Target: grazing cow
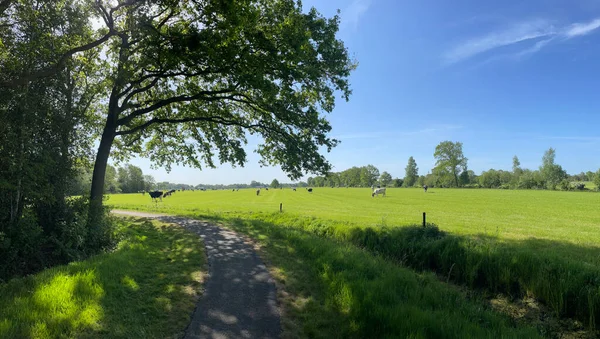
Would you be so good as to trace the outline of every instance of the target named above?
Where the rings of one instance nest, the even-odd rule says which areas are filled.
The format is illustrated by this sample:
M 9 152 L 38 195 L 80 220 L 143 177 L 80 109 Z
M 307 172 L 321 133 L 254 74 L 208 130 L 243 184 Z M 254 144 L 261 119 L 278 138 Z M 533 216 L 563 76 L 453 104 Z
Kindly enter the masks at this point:
M 373 191 L 372 196 L 373 198 L 376 195 L 382 194 L 384 198 L 386 194 L 386 188 L 378 188 Z
M 312 188 L 308 188 L 307 191 L 310 193 L 312 193 L 313 189 Z
M 257 197 L 260 193 L 260 189 L 259 188 L 256 192 Z
M 293 191 L 296 191 L 296 188 L 293 188 Z
M 429 186 L 425 185 L 423 187 L 425 194 L 427 191 L 428 187 Z
M 156 201 L 156 199 L 160 199 L 162 201 L 163 192 L 161 191 L 151 191 L 153 192 L 148 192 L 151 197 L 152 200 Z
M 268 188 L 266 188 L 264 189 L 268 191 Z

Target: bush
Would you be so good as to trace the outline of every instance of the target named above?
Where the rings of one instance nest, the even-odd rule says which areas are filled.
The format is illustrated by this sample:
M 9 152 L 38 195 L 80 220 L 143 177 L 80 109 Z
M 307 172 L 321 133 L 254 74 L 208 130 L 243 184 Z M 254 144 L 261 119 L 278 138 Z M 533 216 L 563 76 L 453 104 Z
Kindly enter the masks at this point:
M 89 203 L 86 198 L 66 199 L 60 211 L 56 210 L 52 211 L 53 215 L 60 216 L 54 219 L 52 225 L 44 224 L 43 228 L 33 209 L 26 209 L 22 218 L 12 227 L 8 227 L 5 233 L 0 232 L 0 281 L 4 281 L 13 277 L 27 275 L 49 267 L 87 258 L 95 254 L 115 248 L 116 240 L 114 230 L 114 220 L 109 214 L 109 210 L 103 208 L 91 222 L 88 218 Z

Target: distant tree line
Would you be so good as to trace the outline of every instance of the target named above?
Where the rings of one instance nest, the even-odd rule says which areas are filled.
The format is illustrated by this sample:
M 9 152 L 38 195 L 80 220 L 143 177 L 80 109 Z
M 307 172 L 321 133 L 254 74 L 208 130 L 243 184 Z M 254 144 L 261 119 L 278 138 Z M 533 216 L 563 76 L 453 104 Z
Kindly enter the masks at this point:
M 148 191 L 156 189 L 174 189 L 176 185 L 165 182 L 156 183 L 154 177 L 150 175 L 144 175 L 142 169 L 136 166 L 130 164 L 126 164 L 122 167 L 114 167 L 108 164 L 105 179 L 104 194 L 127 193 L 134 193 L 144 191 Z M 70 195 L 88 195 L 90 191 L 92 178 L 92 166 L 86 166 L 77 168 L 76 175 L 72 178 L 69 190 Z M 191 188 L 191 185 L 181 184 L 177 189 L 183 186 Z
M 446 187 L 517 189 L 586 190 L 585 182 L 594 182 L 596 187 L 600 187 L 600 169 L 596 172 L 589 171 L 573 175 L 569 175 L 560 165 L 555 162 L 556 152 L 555 148 L 550 148 L 544 153 L 540 167 L 534 170 L 522 168 L 517 155 L 513 157 L 512 171 L 490 169 L 478 175 L 467 167 L 468 160 L 463 153 L 461 142 L 443 141 L 434 150 L 435 166 L 427 175 L 418 175 L 418 168 L 415 159 L 411 156 L 405 169 L 404 178 L 393 178 L 388 172 L 380 172 L 378 168 L 372 165 L 351 168 L 340 172 L 331 172 L 325 176 L 309 177 L 307 181 L 308 186 L 323 187 L 370 187 L 374 185 L 393 187 L 421 187 L 425 185 L 429 187 Z

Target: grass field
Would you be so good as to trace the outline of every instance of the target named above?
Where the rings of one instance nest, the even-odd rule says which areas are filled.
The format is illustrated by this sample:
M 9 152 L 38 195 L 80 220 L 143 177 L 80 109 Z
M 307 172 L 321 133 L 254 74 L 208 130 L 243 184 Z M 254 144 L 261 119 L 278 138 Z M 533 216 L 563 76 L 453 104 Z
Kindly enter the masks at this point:
M 130 219 L 126 222 L 120 222 L 118 235 L 122 238 L 116 251 L 64 266 L 55 267 L 25 278 L 14 279 L 0 286 L 0 338 L 163 338 L 180 336 L 187 325 L 199 295 L 206 262 L 201 242 L 197 236 L 178 227 Z
M 401 226 L 421 223 L 423 212 L 427 212 L 427 221 L 436 224 L 443 230 L 458 234 L 494 234 L 506 239 L 521 240 L 531 237 L 568 242 L 585 246 L 600 246 L 600 194 L 588 192 L 535 191 L 531 190 L 431 189 L 426 193 L 419 189 L 389 189 L 386 198 L 371 198 L 370 189 L 350 188 L 315 188 L 312 195 L 302 188 L 295 192 L 290 189 L 261 191 L 260 196 L 256 196 L 255 190 L 178 192 L 154 205 L 148 195 L 134 194 L 111 195 L 107 204 L 122 208 L 181 212 L 238 213 L 251 212 L 277 212 L 282 202 L 284 212 L 289 215 L 313 217 L 365 226 Z
M 155 205 L 148 195 L 136 194 L 112 195 L 106 203 L 117 208 L 156 211 L 202 218 L 210 217 L 216 220 L 253 220 L 267 222 L 278 227 L 289 227 L 343 240 L 386 256 L 418 270 L 432 270 L 457 283 L 516 296 L 532 296 L 547 304 L 557 315 L 575 317 L 593 328 L 600 326 L 600 215 L 596 210 L 600 203 L 600 194 L 593 192 L 532 191 L 528 190 L 433 189 L 426 193 L 419 189 L 389 189 L 386 198 L 371 198 L 369 189 L 315 188 L 312 194 L 301 188 L 295 192 L 290 189 L 262 191 L 258 197 L 255 190 L 177 192 Z M 428 222 L 435 223 L 448 234 L 442 238 L 426 238 L 416 240 L 414 232 L 403 226 L 420 224 L 423 212 L 427 212 Z M 281 202 L 285 213 L 278 213 Z

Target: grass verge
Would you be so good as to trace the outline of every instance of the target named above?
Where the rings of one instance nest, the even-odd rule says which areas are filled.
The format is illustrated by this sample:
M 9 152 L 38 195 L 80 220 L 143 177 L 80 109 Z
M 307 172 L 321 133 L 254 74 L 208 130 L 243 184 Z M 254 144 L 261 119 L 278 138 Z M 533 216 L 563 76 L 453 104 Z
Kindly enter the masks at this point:
M 480 301 L 466 299 L 465 295 L 452 286 L 442 283 L 431 273 L 419 274 L 390 262 L 381 257 L 346 243 L 324 238 L 297 228 L 285 228 L 260 220 L 231 219 L 223 222 L 226 226 L 245 234 L 258 241 L 276 279 L 286 292 L 279 295 L 286 316 L 283 320 L 283 338 L 491 338 L 538 338 L 536 329 L 515 324 L 512 320 L 491 310 Z
M 393 261 L 420 271 L 432 271 L 449 281 L 473 288 L 481 288 L 493 293 L 500 292 L 513 297 L 533 297 L 547 305 L 558 317 L 575 317 L 593 330 L 598 328 L 600 320 L 600 268 L 583 261 L 578 261 L 570 257 L 562 257 L 561 252 L 580 253 L 581 257 L 599 256 L 597 249 L 562 242 L 540 239 L 510 240 L 488 235 L 463 236 L 442 232 L 436 227 L 409 226 L 399 227 L 359 227 L 311 218 L 290 217 L 279 213 L 254 214 L 243 217 L 274 224 L 281 227 L 305 230 L 317 235 L 347 242 L 381 255 Z M 543 255 L 536 253 L 536 248 L 554 248 L 556 253 L 552 255 L 545 251 Z
M 179 227 L 131 218 L 118 221 L 118 233 L 122 240 L 114 252 L 96 256 L 86 260 L 52 268 L 31 276 L 12 280 L 0 286 L 0 338 L 68 338 L 73 337 L 100 338 L 166 338 L 180 336 L 187 325 L 200 293 L 206 265 L 206 261 L 201 242 L 197 236 Z

